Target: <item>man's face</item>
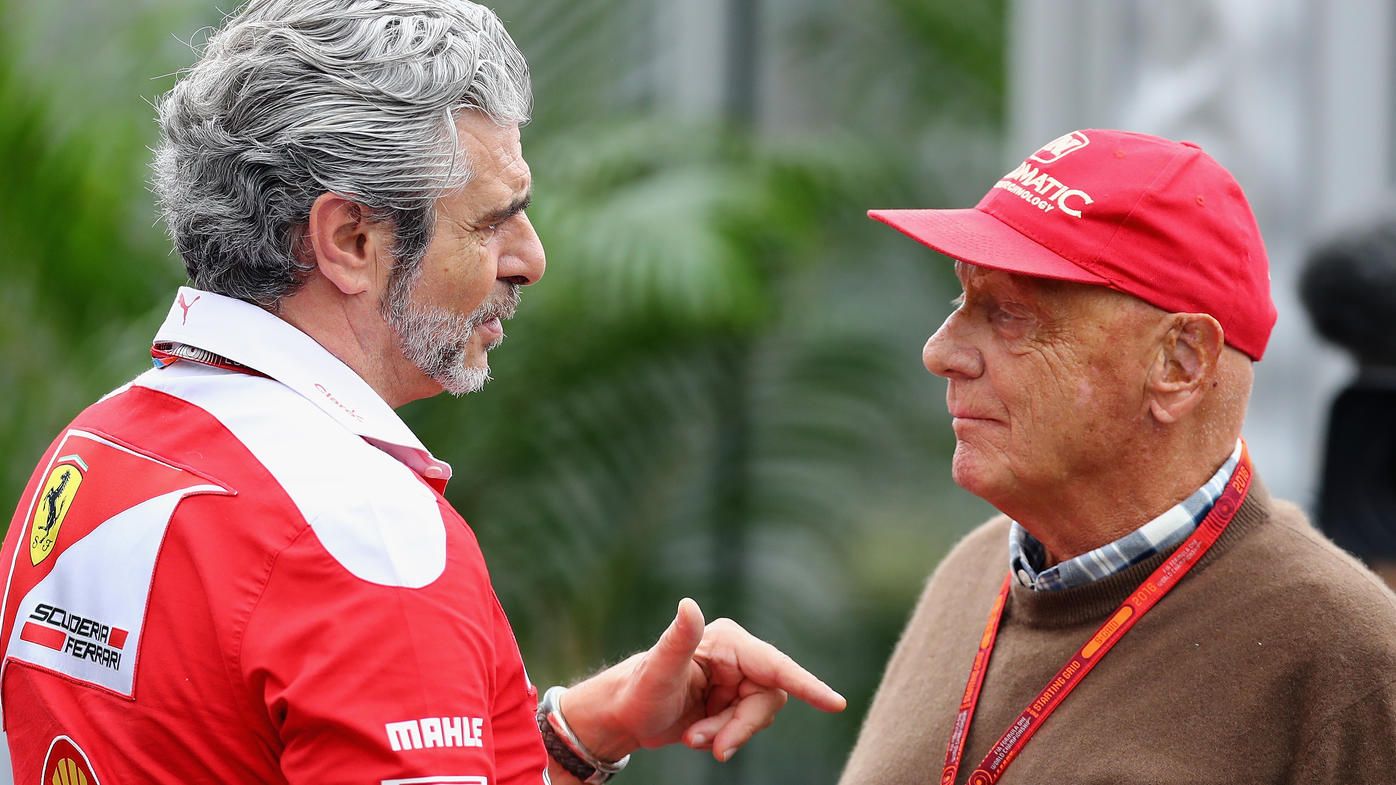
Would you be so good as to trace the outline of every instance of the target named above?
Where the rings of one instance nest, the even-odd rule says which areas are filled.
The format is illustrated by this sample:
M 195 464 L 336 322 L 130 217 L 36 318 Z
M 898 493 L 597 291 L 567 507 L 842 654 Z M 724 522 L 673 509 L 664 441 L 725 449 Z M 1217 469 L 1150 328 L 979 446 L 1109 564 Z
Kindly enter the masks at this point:
M 462 150 L 473 169 L 473 177 L 463 189 L 438 200 L 434 233 L 419 267 L 409 273 L 393 270 L 382 308 L 406 359 L 447 392 L 458 395 L 479 390 L 489 378 L 487 353 L 503 341 L 502 321 L 511 317 L 519 301 L 518 288 L 542 277 L 546 265 L 542 244 L 524 212 L 531 194 L 531 173 L 521 154 L 518 126 L 501 127 L 479 112 L 463 111 L 456 123 Z
M 957 274 L 964 290 L 955 310 L 926 344 L 922 360 L 929 371 L 947 379 L 947 402 L 957 440 L 952 469 L 955 482 L 1004 511 L 1021 510 L 1057 498 L 1097 476 L 1137 444 L 1147 410 L 1142 391 L 1149 360 L 1147 344 L 1152 307 L 1125 295 L 1094 286 L 1046 280 L 957 263 Z

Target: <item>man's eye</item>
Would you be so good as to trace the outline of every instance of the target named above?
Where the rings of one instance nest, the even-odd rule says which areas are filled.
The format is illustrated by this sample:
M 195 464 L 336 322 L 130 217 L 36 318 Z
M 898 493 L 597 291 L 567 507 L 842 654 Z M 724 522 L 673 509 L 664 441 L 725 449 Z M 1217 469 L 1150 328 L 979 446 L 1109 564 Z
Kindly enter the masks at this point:
M 507 217 L 501 218 L 487 224 L 483 227 L 483 231 L 492 234 L 502 229 L 504 225 L 509 223 L 515 219 L 519 213 L 510 213 Z
M 1018 328 L 1025 324 L 1028 318 L 1028 314 L 1017 309 L 998 307 L 991 307 L 988 312 L 988 319 L 994 326 Z

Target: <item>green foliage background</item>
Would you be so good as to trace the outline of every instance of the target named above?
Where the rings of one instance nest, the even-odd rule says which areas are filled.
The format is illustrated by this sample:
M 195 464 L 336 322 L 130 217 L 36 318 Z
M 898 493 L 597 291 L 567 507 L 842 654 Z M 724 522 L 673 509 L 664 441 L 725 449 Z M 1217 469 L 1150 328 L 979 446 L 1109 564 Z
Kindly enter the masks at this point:
M 729 614 L 819 673 L 851 699 L 849 711 L 833 718 L 796 706 L 728 766 L 683 749 L 644 753 L 624 776 L 625 782 L 834 782 L 918 586 L 946 548 L 988 510 L 949 483 L 943 386 L 920 367 L 919 346 L 947 313 L 954 282 L 944 261 L 863 217 L 866 207 L 969 205 L 999 169 L 1005 1 L 962 3 L 946 0 L 770 0 L 760 7 L 752 111 L 696 113 L 675 106 L 655 65 L 668 37 L 660 3 L 637 0 L 497 0 L 496 7 L 534 68 L 537 113 L 523 140 L 536 177 L 533 217 L 550 255 L 547 278 L 528 292 L 505 347 L 493 355 L 496 380 L 479 396 L 414 403 L 403 414 L 434 451 L 456 467 L 450 498 L 476 529 L 536 683 L 569 681 L 652 642 L 683 595 L 696 597 L 710 617 Z M 150 103 L 194 57 L 188 43 L 222 18 L 219 9 L 195 0 L 0 2 L 0 390 L 7 402 L 0 410 L 0 497 L 13 504 L 49 438 L 83 406 L 146 367 L 148 343 L 184 273 L 155 219 L 144 178 L 155 129 Z

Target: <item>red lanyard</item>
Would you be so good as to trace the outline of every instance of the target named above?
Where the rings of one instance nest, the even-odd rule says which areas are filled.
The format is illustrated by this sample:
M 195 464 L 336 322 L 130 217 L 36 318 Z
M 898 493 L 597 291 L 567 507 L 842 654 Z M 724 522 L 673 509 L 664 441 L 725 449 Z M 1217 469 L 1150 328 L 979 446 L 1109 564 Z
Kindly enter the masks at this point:
M 968 779 L 969 785 L 994 785 L 1036 731 L 1114 645 L 1156 604 L 1161 600 L 1202 557 L 1222 534 L 1248 493 L 1253 473 L 1248 451 L 1243 443 L 1240 462 L 1223 492 L 1199 526 L 1120 606 L 1010 725 Z M 1004 609 L 1010 593 L 1010 579 L 1006 577 L 992 610 L 973 663 L 947 748 L 945 764 L 940 781 L 943 785 L 953 785 L 961 764 L 971 721 L 978 702 Z

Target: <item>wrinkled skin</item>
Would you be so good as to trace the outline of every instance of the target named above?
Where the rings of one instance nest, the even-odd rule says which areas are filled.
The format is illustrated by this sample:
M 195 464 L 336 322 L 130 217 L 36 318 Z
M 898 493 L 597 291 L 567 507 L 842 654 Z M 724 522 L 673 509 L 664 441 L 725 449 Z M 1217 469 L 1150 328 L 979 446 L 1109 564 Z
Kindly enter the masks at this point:
M 947 379 L 947 403 L 957 441 L 951 470 L 956 483 L 1023 523 L 1054 520 L 1053 510 L 1072 510 L 1110 486 L 1129 463 L 1120 457 L 1147 448 L 1156 424 L 1150 412 L 1149 375 L 1158 358 L 1157 345 L 1169 326 L 1163 312 L 1131 297 L 1101 287 L 1035 278 L 961 263 L 956 268 L 964 291 L 955 310 L 925 344 L 922 360 L 929 371 Z

